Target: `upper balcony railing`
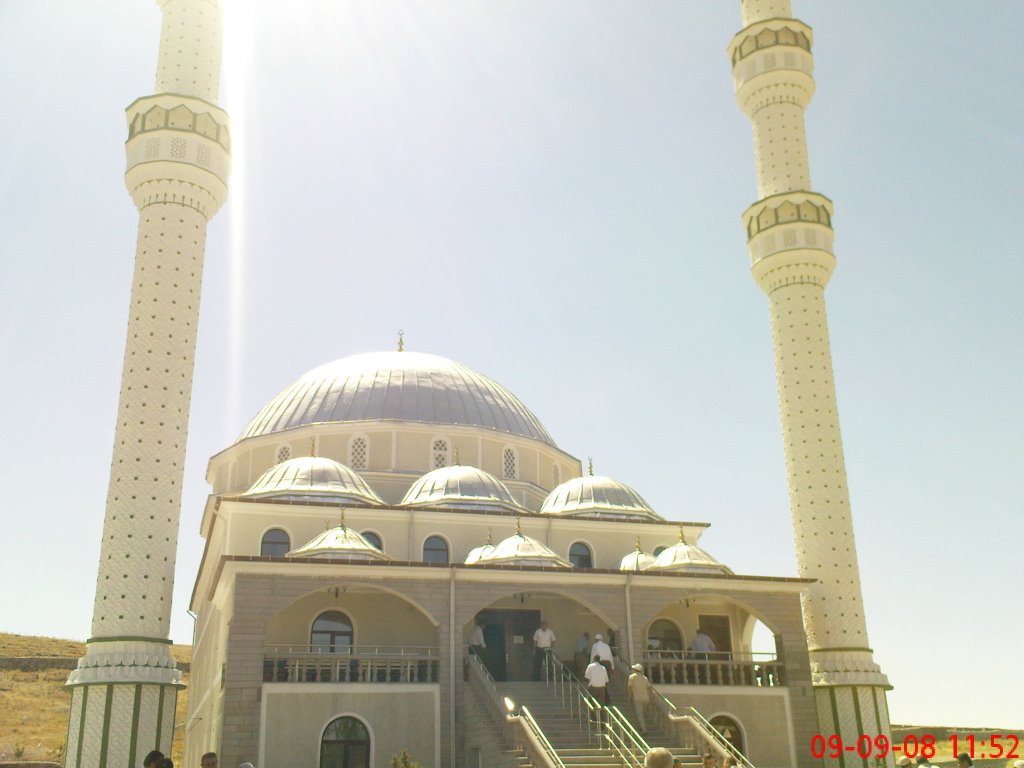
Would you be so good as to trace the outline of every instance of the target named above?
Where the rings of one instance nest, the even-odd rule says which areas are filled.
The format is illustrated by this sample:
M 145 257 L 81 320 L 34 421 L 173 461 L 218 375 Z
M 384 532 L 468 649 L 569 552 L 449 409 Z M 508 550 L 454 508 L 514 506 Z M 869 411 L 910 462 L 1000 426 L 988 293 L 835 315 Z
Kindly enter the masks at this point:
M 417 646 L 376 646 L 366 645 L 344 646 L 270 646 L 265 650 L 263 664 L 263 682 L 304 682 L 412 683 L 438 683 L 439 655 L 437 647 Z
M 653 650 L 644 651 L 643 663 L 647 674 L 653 683 L 666 685 L 681 684 L 702 684 L 748 686 L 776 687 L 784 685 L 784 665 L 775 654 L 718 652 L 700 653 L 679 651 Z

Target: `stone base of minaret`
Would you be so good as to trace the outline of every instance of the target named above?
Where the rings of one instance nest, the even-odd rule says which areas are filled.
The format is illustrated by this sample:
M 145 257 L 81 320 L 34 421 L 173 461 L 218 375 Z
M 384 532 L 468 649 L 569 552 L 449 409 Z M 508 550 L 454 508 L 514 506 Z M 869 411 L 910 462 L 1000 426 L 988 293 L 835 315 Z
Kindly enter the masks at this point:
M 178 690 L 183 687 L 182 676 L 169 652 L 170 642 L 137 638 L 115 638 L 90 640 L 86 653 L 68 680 L 72 698 L 64 768 L 105 768 L 109 766 L 135 767 L 154 749 L 170 755 L 175 725 L 175 710 Z

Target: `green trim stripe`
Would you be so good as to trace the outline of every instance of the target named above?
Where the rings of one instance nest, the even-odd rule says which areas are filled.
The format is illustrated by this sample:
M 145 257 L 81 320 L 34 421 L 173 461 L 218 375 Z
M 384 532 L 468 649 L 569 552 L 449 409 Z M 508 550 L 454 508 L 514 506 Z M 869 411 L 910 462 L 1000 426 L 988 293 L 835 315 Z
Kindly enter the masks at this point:
M 80 766 L 84 738 L 85 723 L 89 690 L 89 686 L 82 686 L 82 699 L 80 720 L 79 727 L 78 741 L 76 753 L 75 767 Z
M 142 684 L 136 684 L 135 688 L 133 704 L 133 715 L 130 742 L 130 749 L 128 763 L 129 768 L 135 767 L 138 735 L 138 730 L 141 706 Z
M 110 642 L 146 642 L 164 644 L 170 645 L 173 644 L 171 639 L 161 638 L 154 638 L 142 636 L 110 636 L 106 637 L 95 637 L 87 639 L 86 644 L 92 644 Z
M 163 690 L 163 686 L 157 686 L 158 698 L 158 704 L 155 742 L 153 749 L 159 750 L 162 732 L 162 724 L 164 701 Z
M 834 687 L 829 687 L 828 690 L 833 718 L 833 722 L 835 729 L 834 733 L 840 733 L 839 725 L 837 701 Z M 845 768 L 845 761 L 843 751 L 840 751 L 838 759 L 839 761 L 840 768 Z
M 109 743 L 109 737 L 111 722 L 111 713 L 113 701 L 114 685 L 108 685 L 106 691 L 104 717 L 102 732 L 99 762 L 100 766 L 106 766 L 107 762 L 107 754 Z
M 854 709 L 858 732 L 858 740 L 860 735 L 865 733 L 863 725 L 863 720 L 859 700 L 858 688 L 855 686 L 851 686 L 851 691 L 853 698 Z M 862 757 L 863 768 L 868 768 L 868 761 L 866 757 Z
M 860 651 L 873 653 L 873 649 L 866 647 L 826 647 L 822 648 L 808 649 L 808 654 L 835 652 L 847 652 Z

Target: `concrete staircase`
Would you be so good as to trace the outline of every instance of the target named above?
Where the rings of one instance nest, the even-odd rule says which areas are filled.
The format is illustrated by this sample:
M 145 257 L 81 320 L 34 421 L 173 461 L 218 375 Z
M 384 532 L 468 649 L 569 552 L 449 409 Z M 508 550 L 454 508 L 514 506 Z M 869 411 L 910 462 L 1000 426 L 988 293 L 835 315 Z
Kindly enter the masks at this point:
M 605 741 L 596 727 L 589 734 L 586 726 L 554 693 L 551 687 L 542 682 L 504 682 L 497 684 L 503 695 L 509 697 L 520 707 L 527 707 L 567 768 L 622 768 L 622 762 L 616 753 L 606 745 Z M 672 743 L 677 740 L 673 734 L 664 732 L 656 727 L 657 720 L 650 714 L 647 719 L 650 729 L 643 737 L 650 746 L 666 747 L 672 752 L 681 768 L 698 768 L 701 764 L 700 756 L 693 747 Z M 612 699 L 622 714 L 639 733 L 640 729 L 631 705 L 626 705 L 624 680 L 618 675 L 614 675 L 611 689 Z M 530 764 L 526 757 L 519 757 L 522 768 Z
M 592 735 L 588 735 L 586 724 L 581 722 L 554 694 L 549 686 L 542 682 L 503 682 L 497 684 L 503 695 L 509 697 L 520 707 L 526 706 L 563 763 L 569 768 L 574 766 L 582 768 L 622 768 L 622 763 L 612 750 L 602 746 L 602 740 L 596 726 Z

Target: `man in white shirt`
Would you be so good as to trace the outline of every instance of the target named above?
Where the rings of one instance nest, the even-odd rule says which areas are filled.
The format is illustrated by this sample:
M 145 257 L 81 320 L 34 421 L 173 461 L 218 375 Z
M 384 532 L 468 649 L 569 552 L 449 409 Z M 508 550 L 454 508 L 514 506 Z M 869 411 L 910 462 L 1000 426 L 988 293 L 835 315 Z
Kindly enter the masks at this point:
M 588 691 L 593 698 L 597 700 L 599 704 L 610 705 L 610 699 L 608 691 L 609 677 L 608 672 L 596 654 L 594 655 L 591 662 L 587 668 L 584 675 L 588 686 Z M 597 714 L 598 722 L 600 722 L 601 714 L 599 709 Z
M 595 640 L 590 653 L 591 658 L 596 656 L 609 674 L 610 675 L 612 671 L 612 663 L 613 657 L 611 649 L 600 632 L 594 635 Z
M 542 679 L 541 670 L 545 656 L 551 649 L 556 639 L 554 632 L 549 628 L 546 620 L 542 620 L 540 627 L 535 632 L 533 636 L 533 646 L 534 654 L 533 675 L 534 679 L 538 681 Z
M 709 659 L 711 654 L 716 652 L 716 646 L 712 639 L 705 633 L 703 629 L 698 628 L 697 632 L 691 645 L 691 657 L 697 660 L 706 661 Z M 698 665 L 698 681 L 705 684 L 709 671 L 706 665 Z

